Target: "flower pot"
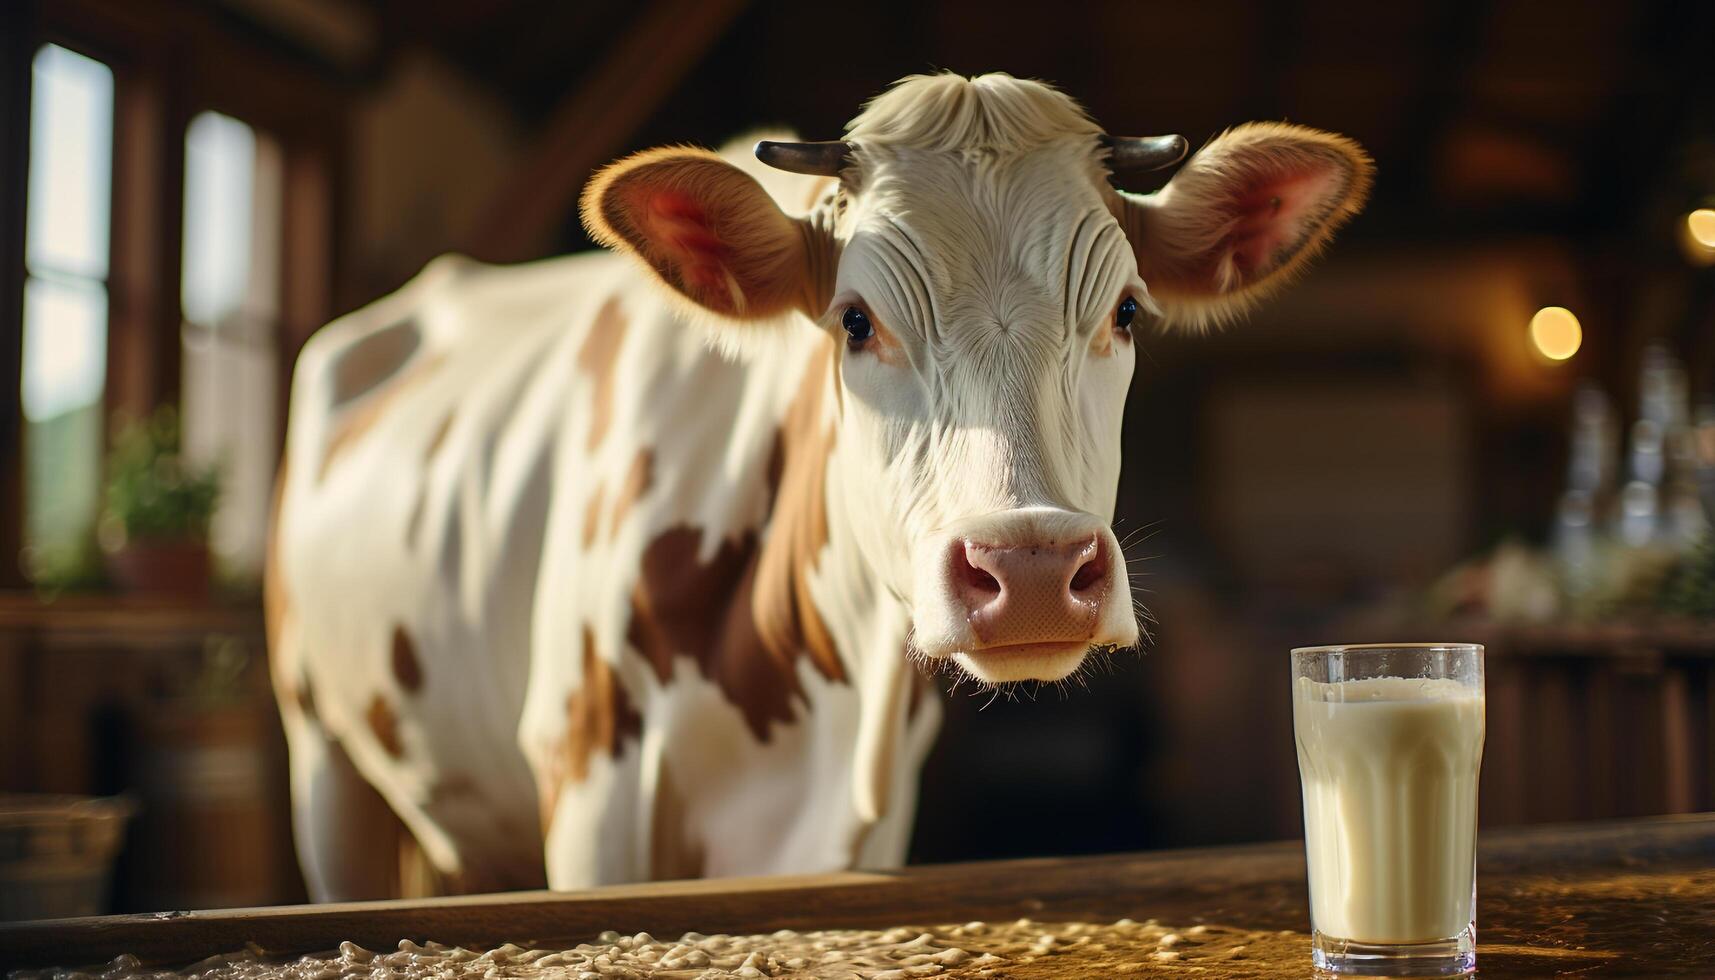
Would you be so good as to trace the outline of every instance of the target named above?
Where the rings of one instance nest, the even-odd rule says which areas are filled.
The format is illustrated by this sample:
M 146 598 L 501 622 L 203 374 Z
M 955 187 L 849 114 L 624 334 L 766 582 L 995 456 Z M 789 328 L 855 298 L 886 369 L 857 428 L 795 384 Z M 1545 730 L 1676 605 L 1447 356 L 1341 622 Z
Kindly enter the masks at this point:
M 192 598 L 207 596 L 211 579 L 211 561 L 207 542 L 191 540 L 143 540 L 130 542 L 106 555 L 108 572 L 114 583 L 123 591 Z

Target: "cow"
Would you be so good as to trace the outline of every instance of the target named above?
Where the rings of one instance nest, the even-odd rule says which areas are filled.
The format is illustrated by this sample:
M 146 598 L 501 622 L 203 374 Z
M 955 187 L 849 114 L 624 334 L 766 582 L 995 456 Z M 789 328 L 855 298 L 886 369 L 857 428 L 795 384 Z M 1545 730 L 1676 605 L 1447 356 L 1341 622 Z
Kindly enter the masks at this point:
M 581 219 L 605 250 L 507 268 L 442 257 L 397 292 L 322 328 L 297 361 L 265 588 L 271 670 L 287 735 L 295 839 L 313 897 L 325 901 L 390 893 L 388 821 L 401 821 L 448 891 L 895 866 L 905 857 L 919 771 L 939 723 L 931 673 L 942 669 L 985 685 L 1059 681 L 1140 638 L 1124 557 L 1113 532 L 1124 405 L 1143 330 L 1211 328 L 1232 320 L 1293 277 L 1365 200 L 1372 164 L 1353 141 L 1295 125 L 1245 124 L 1212 138 L 1154 194 L 1119 188 L 1185 157 L 1182 138 L 1110 138 L 1075 101 L 1048 85 L 1003 74 L 906 77 L 869 103 L 837 142 L 762 141 L 754 152 L 664 146 L 617 161 L 586 185 Z

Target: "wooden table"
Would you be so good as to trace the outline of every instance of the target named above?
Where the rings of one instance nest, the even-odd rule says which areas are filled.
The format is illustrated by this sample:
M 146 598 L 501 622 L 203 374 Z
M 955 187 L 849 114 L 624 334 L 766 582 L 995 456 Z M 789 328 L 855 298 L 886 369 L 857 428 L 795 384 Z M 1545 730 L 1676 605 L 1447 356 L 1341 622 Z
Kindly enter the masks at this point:
M 671 937 L 686 931 L 749 933 L 779 930 L 1035 919 L 1098 922 L 1153 918 L 1183 928 L 1202 923 L 1271 931 L 1275 939 L 1243 962 L 1200 976 L 1306 977 L 1309 973 L 1304 860 L 1298 842 L 1088 858 L 991 862 L 829 875 L 648 884 L 564 894 L 537 892 L 450 899 L 111 917 L 0 926 L 0 962 L 13 965 L 101 961 L 126 951 L 159 963 L 182 963 L 252 942 L 279 954 L 330 949 L 347 938 L 372 949 L 396 948 L 402 938 L 476 944 L 587 939 L 605 928 Z M 1486 977 L 1715 977 L 1715 813 L 1643 820 L 1516 829 L 1484 835 L 1479 863 L 1480 976 Z M 1004 977 L 1073 976 L 1045 960 L 1004 970 Z M 1172 964 L 1150 965 L 1146 976 L 1174 975 Z

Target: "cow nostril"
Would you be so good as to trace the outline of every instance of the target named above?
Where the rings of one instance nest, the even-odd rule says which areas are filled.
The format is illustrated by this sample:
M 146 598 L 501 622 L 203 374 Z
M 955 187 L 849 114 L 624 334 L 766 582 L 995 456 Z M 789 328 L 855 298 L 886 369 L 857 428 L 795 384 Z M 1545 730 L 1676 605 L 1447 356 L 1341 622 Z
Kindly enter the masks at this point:
M 970 561 L 968 549 L 960 547 L 957 554 L 960 577 L 967 587 L 980 592 L 998 595 L 1003 589 L 994 575 Z
M 1074 593 L 1084 592 L 1099 584 L 1105 576 L 1106 570 L 1105 563 L 1099 555 L 1084 563 L 1075 574 L 1070 583 L 1070 590 Z

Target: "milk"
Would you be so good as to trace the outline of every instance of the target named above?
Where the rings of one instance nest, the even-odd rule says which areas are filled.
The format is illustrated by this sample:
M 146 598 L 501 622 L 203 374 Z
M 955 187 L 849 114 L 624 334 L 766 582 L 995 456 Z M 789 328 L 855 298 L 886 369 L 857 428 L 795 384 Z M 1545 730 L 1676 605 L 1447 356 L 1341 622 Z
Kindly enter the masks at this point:
M 1312 923 L 1324 935 L 1365 943 L 1413 943 L 1452 938 L 1464 931 L 1473 919 L 1474 852 L 1479 768 L 1485 731 L 1484 700 L 1481 692 L 1455 680 L 1382 677 L 1330 684 L 1299 677 L 1294 694 L 1294 724 L 1302 784 Z

